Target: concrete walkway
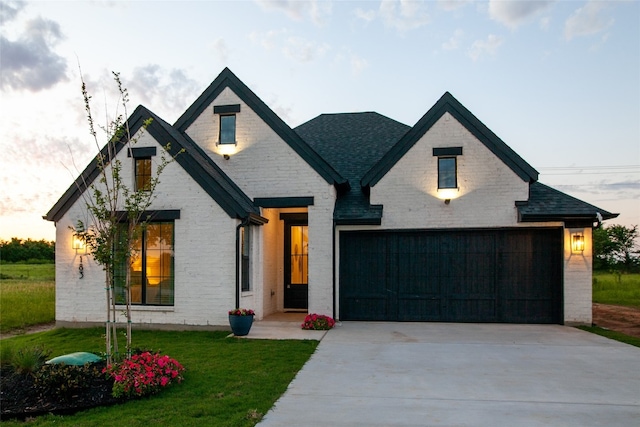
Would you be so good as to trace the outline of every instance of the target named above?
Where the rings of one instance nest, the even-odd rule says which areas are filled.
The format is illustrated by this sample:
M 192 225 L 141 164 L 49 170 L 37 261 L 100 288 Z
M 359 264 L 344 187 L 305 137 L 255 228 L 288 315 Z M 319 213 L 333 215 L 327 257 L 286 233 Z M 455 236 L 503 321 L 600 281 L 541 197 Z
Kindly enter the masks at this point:
M 327 333 L 316 352 L 298 374 L 285 393 L 265 416 L 259 427 L 288 426 L 636 426 L 640 425 L 640 349 L 572 328 L 556 325 L 528 325 L 346 322 Z

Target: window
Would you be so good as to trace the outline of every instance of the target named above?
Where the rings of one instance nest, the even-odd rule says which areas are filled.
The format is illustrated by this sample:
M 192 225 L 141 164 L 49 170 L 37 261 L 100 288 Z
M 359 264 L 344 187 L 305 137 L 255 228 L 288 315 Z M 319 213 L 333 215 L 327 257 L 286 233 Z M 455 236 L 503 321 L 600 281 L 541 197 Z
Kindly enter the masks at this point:
M 214 114 L 219 115 L 219 135 L 218 144 L 236 144 L 236 114 L 240 112 L 241 108 L 240 104 L 233 104 L 229 105 L 218 105 L 213 107 Z
M 458 187 L 457 180 L 457 156 L 461 156 L 463 153 L 463 147 L 438 147 L 433 149 L 433 156 L 438 157 L 438 189 L 455 189 Z
M 241 228 L 241 291 L 251 291 L 250 276 L 250 250 L 251 230 L 250 226 L 246 226 Z
M 438 189 L 444 189 L 457 188 L 457 166 L 456 157 L 438 157 Z
M 236 144 L 236 115 L 220 115 L 220 125 L 219 144 Z
M 115 267 L 115 296 L 117 304 L 126 304 L 126 287 L 125 289 L 127 269 L 130 273 L 131 295 L 131 303 L 137 305 L 174 306 L 174 221 L 148 223 L 145 228 L 140 228 L 132 245 L 133 253 L 128 260 L 123 260 Z M 126 233 L 126 224 L 121 224 L 122 231 Z
M 149 157 L 147 158 L 135 158 L 135 187 L 136 191 L 149 191 L 151 188 L 151 173 L 152 167 L 151 158 Z

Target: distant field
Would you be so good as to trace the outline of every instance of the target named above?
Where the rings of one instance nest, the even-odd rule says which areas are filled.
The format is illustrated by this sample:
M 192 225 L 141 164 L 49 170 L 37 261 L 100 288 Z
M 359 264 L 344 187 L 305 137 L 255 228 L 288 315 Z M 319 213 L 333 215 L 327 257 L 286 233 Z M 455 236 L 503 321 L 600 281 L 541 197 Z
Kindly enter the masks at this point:
M 0 332 L 5 333 L 9 331 L 22 329 L 29 326 L 53 322 L 55 319 L 55 281 L 2 280 L 0 283 Z
M 618 284 L 618 278 L 615 274 L 601 273 L 593 273 L 593 301 L 597 303 L 621 305 L 640 308 L 640 274 L 624 274 L 620 276 L 620 281 Z
M 55 280 L 55 263 L 46 264 L 0 263 L 0 280 L 20 280 L 53 281 Z

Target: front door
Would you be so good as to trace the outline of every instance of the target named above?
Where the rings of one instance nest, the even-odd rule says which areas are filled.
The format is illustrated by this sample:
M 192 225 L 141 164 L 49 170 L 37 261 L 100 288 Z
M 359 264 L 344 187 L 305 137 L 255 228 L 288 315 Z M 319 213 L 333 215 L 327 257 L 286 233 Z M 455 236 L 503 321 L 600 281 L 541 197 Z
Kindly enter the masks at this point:
M 285 218 L 284 265 L 285 284 L 284 291 L 284 309 L 307 309 L 308 305 L 308 227 L 306 215 L 298 215 Z

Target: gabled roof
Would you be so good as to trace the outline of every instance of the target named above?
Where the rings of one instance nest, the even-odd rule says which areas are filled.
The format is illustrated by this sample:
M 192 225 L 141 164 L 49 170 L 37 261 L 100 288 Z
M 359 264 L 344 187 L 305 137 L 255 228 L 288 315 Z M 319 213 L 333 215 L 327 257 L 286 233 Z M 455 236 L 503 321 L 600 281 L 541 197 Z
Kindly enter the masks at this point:
M 340 192 L 335 206 L 334 215 L 337 224 L 380 224 L 383 206 L 371 206 L 367 195 L 361 191 L 360 182 L 362 177 L 411 127 L 374 112 L 357 113 L 323 114 L 295 128 L 296 132 L 319 154 L 324 158 L 343 176 L 349 180 L 351 191 Z
M 445 113 L 449 113 L 518 175 L 522 179 L 527 182 L 535 182 L 538 177 L 538 172 L 525 161 L 448 92 L 446 92 L 427 113 L 423 116 L 385 156 L 365 174 L 361 182 L 362 187 L 374 186 Z
M 184 169 L 220 206 L 232 218 L 255 218 L 259 215 L 260 211 L 229 177 L 207 156 L 203 153 L 201 148 L 187 136 L 179 133 L 170 125 L 143 106 L 139 106 L 128 120 L 132 136 L 136 133 L 147 119 L 152 118 L 153 120 L 146 130 L 160 145 L 165 146 L 170 143 L 169 153 Z M 100 174 L 96 158 L 94 159 L 46 215 L 45 220 L 58 221 Z M 125 139 L 121 139 L 114 144 L 116 151 L 110 155 L 113 157 L 127 145 Z M 108 151 L 108 145 L 100 151 L 106 156 Z
M 347 186 L 349 181 L 342 176 L 324 159 L 317 153 L 252 91 L 226 67 L 211 84 L 185 112 L 176 122 L 173 126 L 181 133 L 185 133 L 187 128 L 192 124 L 224 89 L 228 87 L 246 104 L 269 126 L 301 157 L 321 176 L 330 184 L 338 186 Z
M 548 221 L 587 221 L 592 223 L 597 221 L 615 218 L 620 214 L 615 213 L 611 213 L 552 188 L 539 182 L 530 183 L 528 201 L 516 202 L 520 221 L 525 222 Z M 599 214 L 602 218 L 597 218 Z

